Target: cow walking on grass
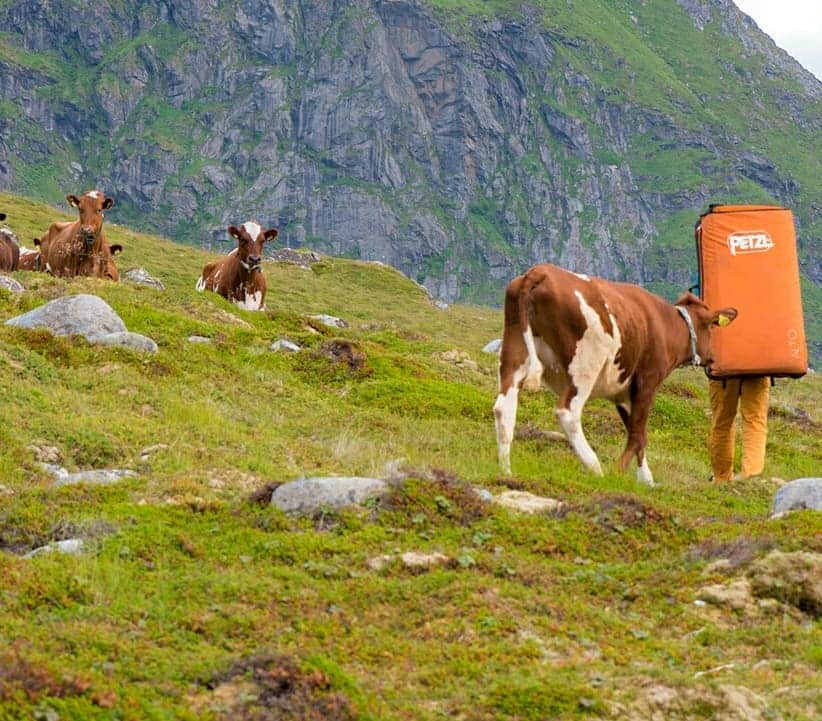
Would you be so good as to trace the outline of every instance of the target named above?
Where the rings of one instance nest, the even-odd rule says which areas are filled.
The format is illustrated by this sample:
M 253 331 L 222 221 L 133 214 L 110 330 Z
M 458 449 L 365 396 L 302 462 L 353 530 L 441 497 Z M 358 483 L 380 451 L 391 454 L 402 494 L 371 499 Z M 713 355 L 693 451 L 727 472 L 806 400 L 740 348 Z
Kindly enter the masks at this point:
M 9 229 L 0 228 L 0 271 L 7 272 L 17 270 L 20 252 L 20 250 L 16 240 L 10 232 L 5 232 Z M 4 221 L 7 217 L 5 213 L 0 212 L 0 221 Z
M 103 226 L 104 212 L 113 206 L 115 200 L 96 190 L 90 190 L 80 197 L 68 195 L 67 200 L 71 206 L 78 209 L 79 217 L 77 221 L 52 223 L 45 235 L 40 239 L 41 264 L 44 270 L 60 277 L 91 276 L 118 281 L 120 276 L 112 257 L 123 249 L 121 245 L 109 245 Z
M 706 365 L 711 363 L 711 328 L 732 321 L 738 313 L 733 307 L 713 312 L 692 293 L 684 293 L 674 305 L 638 286 L 579 275 L 549 264 L 536 265 L 511 282 L 506 289 L 503 338 L 499 370 L 499 392 L 494 409 L 499 458 L 503 472 L 510 473 L 510 456 L 520 387 L 537 389 L 543 381 L 559 395 L 555 414 L 569 442 L 583 464 L 596 474 L 603 474 L 599 459 L 586 440 L 581 423 L 582 410 L 589 398 L 607 398 L 614 403 L 627 431 L 627 444 L 618 464 L 624 472 L 635 456 L 638 480 L 653 486 L 653 477 L 645 455 L 648 417 L 656 393 L 663 380 L 677 367 L 687 363 Z
M 196 285 L 198 291 L 209 290 L 214 291 L 242 308 L 249 310 L 264 310 L 267 285 L 262 269 L 263 246 L 265 241 L 273 239 L 278 235 L 278 229 L 272 228 L 264 231 L 257 222 L 248 221 L 238 228 L 232 225 L 227 228 L 229 235 L 237 240 L 238 246 L 225 257 L 206 264 Z

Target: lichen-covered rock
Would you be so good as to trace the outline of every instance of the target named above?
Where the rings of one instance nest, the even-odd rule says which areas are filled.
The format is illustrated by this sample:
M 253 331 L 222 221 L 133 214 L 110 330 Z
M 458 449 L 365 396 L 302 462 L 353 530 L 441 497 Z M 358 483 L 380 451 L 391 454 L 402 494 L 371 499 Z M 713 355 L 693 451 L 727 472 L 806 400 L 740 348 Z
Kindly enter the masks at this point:
M 791 605 L 814 617 L 822 617 L 822 554 L 809 552 L 786 553 L 779 551 L 773 551 L 764 558 L 753 563 L 748 572 L 751 590 L 756 597 L 771 598 Z

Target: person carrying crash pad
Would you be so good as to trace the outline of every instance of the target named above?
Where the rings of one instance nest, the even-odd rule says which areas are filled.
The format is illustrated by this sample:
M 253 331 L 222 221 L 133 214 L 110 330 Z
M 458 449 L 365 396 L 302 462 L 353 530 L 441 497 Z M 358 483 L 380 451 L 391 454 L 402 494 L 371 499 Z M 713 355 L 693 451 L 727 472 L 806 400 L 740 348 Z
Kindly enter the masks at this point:
M 764 468 L 766 451 L 768 410 L 771 379 L 766 376 L 751 376 L 751 377 L 716 380 L 709 380 L 709 390 L 711 410 L 711 425 L 708 446 L 714 482 L 723 482 L 761 475 Z M 735 420 L 738 409 L 742 420 L 742 447 L 741 472 L 735 475 L 733 469 L 735 450 Z
M 765 466 L 769 396 L 774 377 L 783 376 L 798 378 L 807 373 L 808 361 L 801 301 L 795 231 L 791 210 L 777 206 L 712 205 L 698 220 L 695 231 L 699 263 L 699 296 L 712 307 L 733 306 L 739 311 L 733 325 L 712 336 L 713 358 L 705 370 L 709 378 L 711 421 L 708 447 L 714 482 L 724 482 L 761 475 Z M 742 419 L 742 456 L 740 473 L 734 474 L 736 419 L 738 411 Z

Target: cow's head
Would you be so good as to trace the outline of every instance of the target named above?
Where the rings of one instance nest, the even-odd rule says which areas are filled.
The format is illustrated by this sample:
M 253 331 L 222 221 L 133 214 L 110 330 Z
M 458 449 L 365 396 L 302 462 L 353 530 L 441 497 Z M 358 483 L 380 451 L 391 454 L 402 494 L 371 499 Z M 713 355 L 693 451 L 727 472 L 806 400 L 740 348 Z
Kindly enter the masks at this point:
M 712 310 L 701 300 L 690 292 L 685 292 L 674 305 L 684 308 L 690 317 L 695 335 L 696 352 L 700 358 L 702 366 L 710 366 L 714 360 L 711 339 L 713 330 L 718 327 L 723 327 L 731 323 L 738 315 L 737 309 L 729 307 L 718 310 Z
M 264 242 L 275 238 L 278 234 L 278 230 L 274 227 L 264 231 L 260 225 L 253 221 L 248 221 L 238 228 L 232 225 L 228 227 L 228 234 L 238 241 L 237 258 L 244 269 L 251 273 L 261 270 L 261 266 Z
M 113 199 L 96 190 L 90 190 L 80 197 L 72 194 L 66 196 L 69 205 L 79 210 L 80 227 L 79 234 L 88 250 L 90 249 L 102 228 L 104 215 L 104 211 L 112 207 L 114 203 Z

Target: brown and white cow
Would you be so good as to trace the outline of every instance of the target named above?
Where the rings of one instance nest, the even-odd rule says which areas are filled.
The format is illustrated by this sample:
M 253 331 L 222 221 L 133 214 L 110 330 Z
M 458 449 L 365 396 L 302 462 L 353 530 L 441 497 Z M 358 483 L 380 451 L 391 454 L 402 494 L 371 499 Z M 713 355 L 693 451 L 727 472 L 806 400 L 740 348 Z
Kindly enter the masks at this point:
M 41 261 L 44 269 L 57 276 L 70 277 L 81 275 L 116 280 L 120 277 L 113 260 L 115 249 L 122 246 L 109 246 L 103 227 L 104 212 L 113 206 L 115 200 L 96 190 L 90 190 L 80 197 L 68 194 L 67 201 L 80 212 L 78 220 L 71 222 L 57 222 L 52 224 L 47 232 L 40 240 Z
M 267 288 L 266 279 L 262 272 L 263 243 L 278 236 L 278 231 L 275 227 L 264 231 L 257 222 L 248 221 L 238 228 L 232 225 L 227 228 L 229 235 L 238 241 L 238 246 L 225 257 L 206 264 L 196 285 L 198 291 L 209 290 L 214 291 L 242 308 L 250 310 L 264 310 L 265 295 Z
M 17 270 L 20 252 L 20 250 L 15 238 L 9 229 L 0 228 L 0 271 L 12 271 Z M 0 212 L 0 221 L 4 221 L 7 217 L 5 213 Z
M 637 479 L 653 486 L 653 477 L 646 458 L 647 422 L 654 396 L 663 380 L 678 366 L 688 363 L 704 366 L 712 361 L 711 333 L 714 326 L 732 321 L 738 313 L 733 307 L 712 312 L 700 299 L 685 292 L 674 305 L 635 285 L 586 277 L 549 264 L 540 264 L 510 282 L 505 292 L 504 329 L 499 371 L 499 391 L 494 410 L 500 464 L 504 472 L 510 473 L 510 456 L 520 387 L 538 388 L 542 380 L 559 395 L 555 413 L 568 441 L 584 465 L 597 474 L 603 474 L 599 459 L 586 440 L 581 423 L 582 409 L 589 398 L 611 399 L 627 429 L 627 444 L 618 464 L 624 472 L 634 455 L 637 459 Z

